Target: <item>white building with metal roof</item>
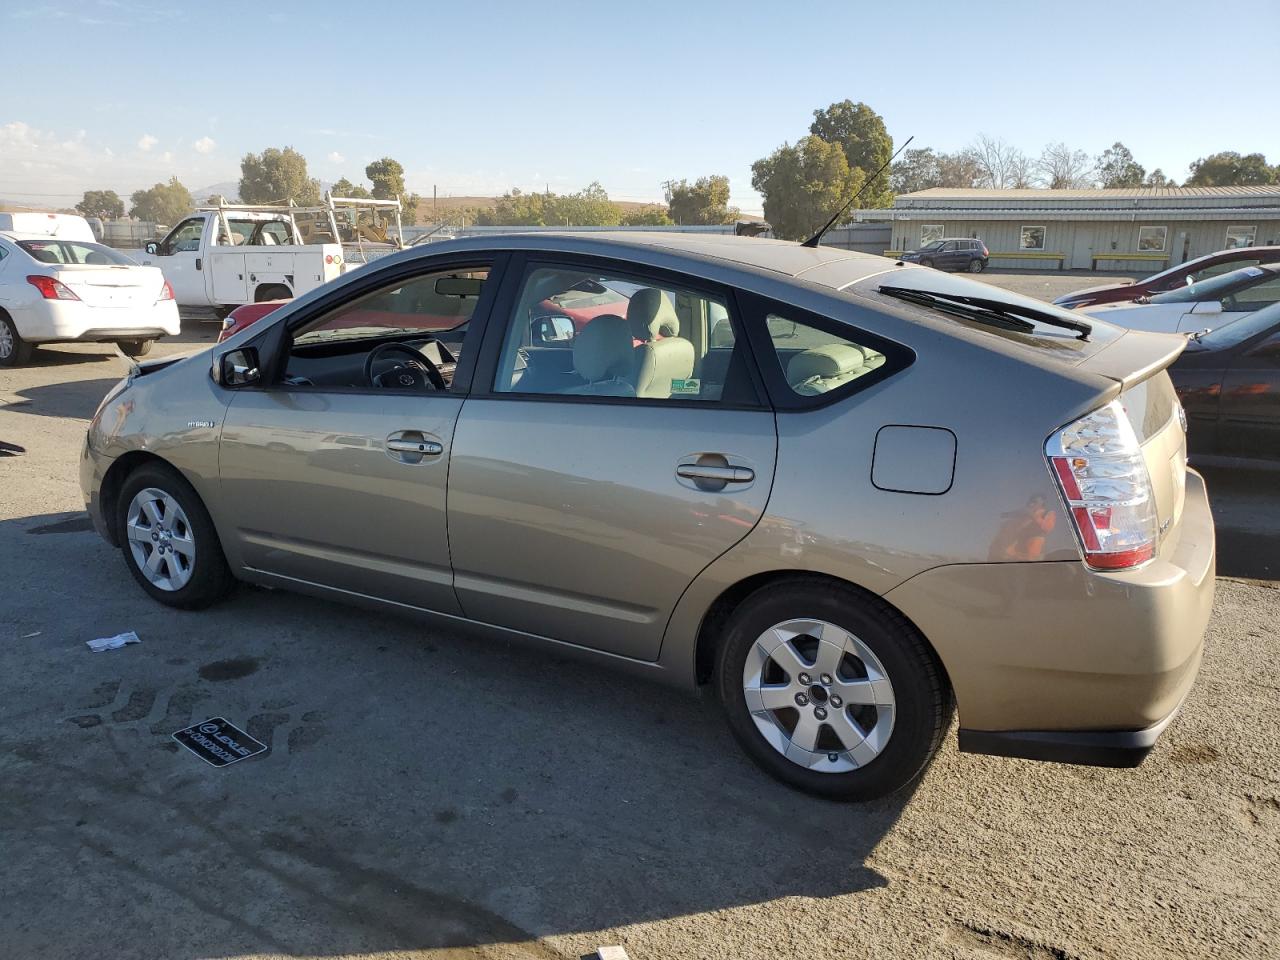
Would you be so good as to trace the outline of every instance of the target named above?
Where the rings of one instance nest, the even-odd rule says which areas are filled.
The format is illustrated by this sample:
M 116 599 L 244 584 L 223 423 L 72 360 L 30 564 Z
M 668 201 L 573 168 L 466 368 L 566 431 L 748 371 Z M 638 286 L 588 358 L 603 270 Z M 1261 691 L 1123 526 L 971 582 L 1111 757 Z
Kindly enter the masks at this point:
M 887 223 L 891 229 L 891 256 L 943 237 L 979 238 L 986 244 L 994 267 L 1035 267 L 1151 272 L 1229 247 L 1280 245 L 1280 186 L 1054 190 L 1050 189 L 967 189 L 935 188 L 899 196 L 890 209 L 855 211 L 856 221 Z

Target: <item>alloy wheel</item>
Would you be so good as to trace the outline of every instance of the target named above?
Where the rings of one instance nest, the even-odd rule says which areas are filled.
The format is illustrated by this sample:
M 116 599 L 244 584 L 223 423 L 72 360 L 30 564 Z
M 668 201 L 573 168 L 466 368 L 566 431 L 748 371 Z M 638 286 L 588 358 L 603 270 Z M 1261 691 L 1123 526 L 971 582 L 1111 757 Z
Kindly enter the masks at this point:
M 758 731 L 775 750 L 797 765 L 820 772 L 843 773 L 866 766 L 884 750 L 892 733 L 895 714 L 894 689 L 880 660 L 861 639 L 835 624 L 815 619 L 791 619 L 769 628 L 756 639 L 744 663 L 742 679 L 747 707 Z
M 126 533 L 133 560 L 146 579 L 160 590 L 180 591 L 191 579 L 196 558 L 196 547 L 193 531 L 185 513 L 174 497 L 158 488 L 144 488 L 133 497 L 126 514 Z
M 8 360 L 12 355 L 15 348 L 14 336 L 8 324 L 4 322 L 0 321 L 0 360 Z

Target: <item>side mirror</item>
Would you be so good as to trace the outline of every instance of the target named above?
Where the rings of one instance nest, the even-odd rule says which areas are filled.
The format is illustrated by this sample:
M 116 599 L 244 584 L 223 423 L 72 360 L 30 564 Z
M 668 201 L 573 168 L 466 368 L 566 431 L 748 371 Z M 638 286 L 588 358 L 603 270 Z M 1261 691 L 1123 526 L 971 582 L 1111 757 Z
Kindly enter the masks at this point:
M 144 250 L 146 254 L 153 256 L 159 255 L 159 243 L 156 241 L 149 241 L 144 244 Z
M 1185 280 L 1185 285 L 1189 286 L 1195 284 L 1195 279 L 1193 275 L 1186 275 Z
M 797 322 L 771 315 L 767 318 L 767 328 L 771 339 L 790 339 L 796 337 Z
M 258 351 L 250 346 L 222 354 L 215 359 L 212 371 L 213 379 L 222 386 L 231 389 L 257 384 L 261 379 Z
M 1219 301 L 1207 301 L 1196 304 L 1192 312 L 1199 315 L 1210 314 L 1220 314 L 1224 312 L 1223 304 Z
M 572 319 L 563 315 L 547 315 L 534 318 L 531 323 L 531 341 L 535 344 L 540 345 L 563 344 L 572 341 L 575 335 L 575 329 Z

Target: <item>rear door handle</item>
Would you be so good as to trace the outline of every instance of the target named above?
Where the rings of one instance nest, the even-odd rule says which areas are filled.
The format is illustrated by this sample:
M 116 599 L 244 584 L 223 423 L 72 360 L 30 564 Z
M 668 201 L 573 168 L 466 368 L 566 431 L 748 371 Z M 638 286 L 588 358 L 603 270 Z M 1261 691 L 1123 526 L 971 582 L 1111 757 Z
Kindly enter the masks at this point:
M 748 483 L 754 480 L 754 471 L 746 467 L 708 465 L 696 464 L 679 464 L 676 469 L 677 476 L 687 479 L 708 481 L 721 484 L 738 483 Z
M 425 440 L 388 439 L 386 443 L 386 449 L 397 453 L 414 454 L 437 455 L 443 452 L 443 445 L 438 442 Z

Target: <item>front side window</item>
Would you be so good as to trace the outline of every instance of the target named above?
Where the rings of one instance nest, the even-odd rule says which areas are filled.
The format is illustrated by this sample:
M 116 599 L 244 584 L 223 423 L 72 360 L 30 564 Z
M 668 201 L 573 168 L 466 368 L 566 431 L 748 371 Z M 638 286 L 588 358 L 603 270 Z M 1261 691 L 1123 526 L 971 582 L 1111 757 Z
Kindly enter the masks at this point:
M 1262 261 L 1250 258 L 1219 263 L 1188 274 L 1193 283 L 1251 266 L 1258 266 Z
M 582 265 L 532 265 L 526 274 L 506 331 L 492 389 L 497 393 L 575 397 L 613 397 L 639 400 L 756 403 L 745 356 L 726 299 L 669 282 Z
M 165 253 L 171 255 L 177 253 L 198 251 L 205 221 L 200 218 L 191 218 L 179 224 L 165 239 L 163 249 Z
M 1231 271 L 1190 285 L 1151 297 L 1152 303 L 1205 302 L 1222 299 L 1234 288 L 1262 276 L 1266 272 L 1258 267 L 1250 267 Z
M 1223 302 L 1224 310 L 1230 312 L 1252 312 L 1280 302 L 1280 276 L 1248 286 L 1225 298 Z
M 1225 249 L 1231 249 L 1247 247 L 1251 247 L 1255 245 L 1257 225 L 1234 225 L 1228 227 L 1226 234 Z
M 1138 247 L 1139 252 L 1161 252 L 1166 249 L 1167 235 L 1167 226 L 1142 226 L 1139 228 Z
M 467 332 L 469 321 L 477 306 L 488 275 L 487 266 L 432 271 L 409 278 L 351 300 L 293 331 L 283 379 L 290 386 L 349 389 L 449 390 L 452 386 L 452 377 Z
M 921 224 L 920 242 L 923 247 L 934 243 L 942 239 L 944 235 L 944 225 L 940 224 Z
M 1041 251 L 1045 249 L 1046 230 L 1045 226 L 1029 226 L 1023 225 L 1020 232 L 1020 249 L 1028 251 Z
M 821 396 L 864 377 L 883 366 L 886 356 L 877 350 L 847 337 L 800 322 L 784 312 L 771 312 L 766 315 L 766 326 L 775 359 L 789 388 L 797 395 L 803 397 Z

